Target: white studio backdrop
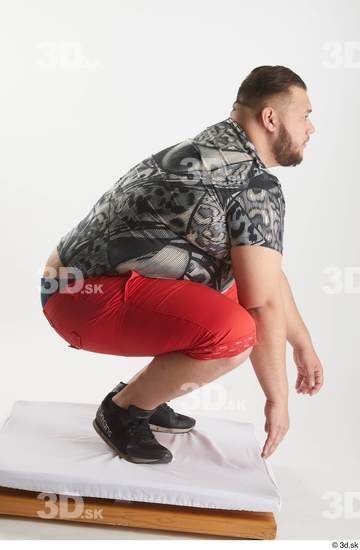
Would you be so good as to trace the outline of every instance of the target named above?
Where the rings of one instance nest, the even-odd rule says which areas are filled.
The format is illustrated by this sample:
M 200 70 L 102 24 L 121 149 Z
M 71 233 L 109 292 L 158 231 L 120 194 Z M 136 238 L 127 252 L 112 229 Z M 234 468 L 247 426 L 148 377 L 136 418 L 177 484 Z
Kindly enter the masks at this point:
M 288 66 L 305 80 L 313 109 L 311 117 L 316 129 L 299 167 L 270 169 L 280 178 L 286 202 L 283 266 L 324 368 L 325 386 L 313 397 L 295 393 L 296 368 L 288 347 L 290 431 L 268 462 L 286 468 L 314 468 L 329 473 L 321 491 L 360 491 L 359 473 L 355 467 L 359 459 L 358 408 L 360 377 L 358 346 L 360 290 L 358 157 L 360 148 L 359 115 L 360 58 L 359 3 L 355 1 L 336 2 L 327 0 L 297 4 L 277 0 L 252 3 L 233 0 L 167 2 L 163 0 L 93 1 L 3 1 L 0 16 L 1 98 L 1 174 L 2 208 L 1 223 L 2 341 L 0 417 L 7 415 L 14 401 L 21 399 L 98 403 L 117 381 L 127 380 L 152 358 L 130 358 L 93 354 L 69 348 L 49 326 L 40 308 L 40 277 L 46 259 L 62 235 L 82 219 L 104 191 L 137 162 L 158 151 L 193 135 L 228 116 L 240 83 L 254 67 L 267 64 Z M 254 423 L 261 445 L 265 441 L 263 404 L 265 399 L 249 362 L 204 388 L 170 403 L 188 414 L 222 415 Z M 334 481 L 333 472 L 349 473 L 350 482 Z

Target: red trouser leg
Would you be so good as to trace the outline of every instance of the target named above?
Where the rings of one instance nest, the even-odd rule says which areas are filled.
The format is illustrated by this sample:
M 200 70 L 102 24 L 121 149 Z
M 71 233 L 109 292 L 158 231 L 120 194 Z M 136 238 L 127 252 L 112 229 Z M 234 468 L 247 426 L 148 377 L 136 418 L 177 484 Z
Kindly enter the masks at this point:
M 100 353 L 124 356 L 153 356 L 172 351 L 180 351 L 196 359 L 211 359 L 236 356 L 249 347 L 256 345 L 256 330 L 255 323 L 248 311 L 239 304 L 235 284 L 223 294 L 205 285 L 191 281 L 145 277 L 133 270 L 124 275 L 115 277 L 103 276 L 84 279 L 83 292 L 66 293 L 58 292 L 51 296 L 43 310 L 49 322 L 60 335 L 73 347 Z

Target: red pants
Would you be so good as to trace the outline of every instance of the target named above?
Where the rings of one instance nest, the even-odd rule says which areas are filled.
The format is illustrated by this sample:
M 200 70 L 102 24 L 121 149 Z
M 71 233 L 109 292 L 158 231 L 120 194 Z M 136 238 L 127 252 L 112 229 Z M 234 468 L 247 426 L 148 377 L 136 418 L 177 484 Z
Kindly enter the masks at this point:
M 71 347 L 99 353 L 126 356 L 154 356 L 169 352 L 180 351 L 193 358 L 203 360 L 236 356 L 246 349 L 256 344 L 256 328 L 254 320 L 247 310 L 238 303 L 236 283 L 223 294 L 201 283 L 183 280 L 145 277 L 133 270 L 123 275 L 115 276 L 99 276 L 84 279 L 82 290 L 74 292 L 71 283 L 52 294 L 45 304 L 43 311 L 51 326 Z

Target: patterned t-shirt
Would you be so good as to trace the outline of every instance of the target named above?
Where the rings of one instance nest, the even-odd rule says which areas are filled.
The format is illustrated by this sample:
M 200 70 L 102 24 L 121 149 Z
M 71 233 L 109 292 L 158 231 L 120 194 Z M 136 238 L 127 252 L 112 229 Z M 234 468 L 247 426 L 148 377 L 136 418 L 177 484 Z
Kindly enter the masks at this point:
M 259 245 L 275 249 L 282 254 L 285 204 L 281 186 L 276 176 L 269 172 L 242 127 L 230 117 L 225 120 L 208 127 L 193 138 L 182 141 L 150 156 L 133 167 L 103 194 L 83 220 L 60 239 L 57 249 L 63 265 L 79 268 L 85 278 L 107 274 L 114 275 L 134 270 L 146 277 L 170 278 L 189 280 L 205 284 L 221 292 L 227 290 L 234 280 L 229 247 L 236 245 Z

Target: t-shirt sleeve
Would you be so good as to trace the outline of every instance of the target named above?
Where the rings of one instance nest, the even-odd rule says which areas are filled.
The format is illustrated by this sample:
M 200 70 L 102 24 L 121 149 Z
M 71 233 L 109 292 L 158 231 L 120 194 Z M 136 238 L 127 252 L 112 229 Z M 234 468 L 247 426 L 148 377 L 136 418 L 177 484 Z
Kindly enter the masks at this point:
M 283 253 L 283 241 L 285 206 L 285 202 L 280 184 L 275 176 L 263 173 L 251 178 L 245 189 L 232 193 L 226 208 L 226 221 L 229 238 L 230 246 L 249 245 L 265 246 Z

